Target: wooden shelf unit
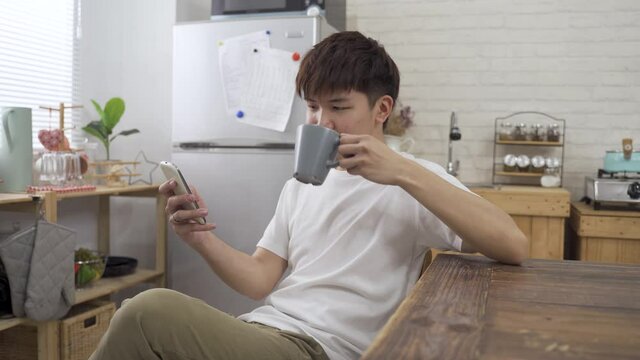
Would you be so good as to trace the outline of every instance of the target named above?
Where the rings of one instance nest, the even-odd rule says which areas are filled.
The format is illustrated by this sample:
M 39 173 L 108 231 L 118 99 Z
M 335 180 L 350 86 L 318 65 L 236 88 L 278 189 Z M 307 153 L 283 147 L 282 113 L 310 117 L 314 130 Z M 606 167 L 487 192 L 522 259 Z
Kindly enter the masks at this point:
M 503 145 L 515 145 L 536 146 L 552 146 L 559 147 L 564 145 L 560 142 L 536 141 L 527 141 L 507 140 L 496 140 L 496 144 Z
M 25 318 L 10 318 L 12 319 L 8 319 L 0 320 L 0 331 L 11 328 L 12 327 L 27 323 L 29 322 L 29 320 Z
M 564 256 L 564 234 L 565 220 L 570 216 L 570 193 L 564 188 L 547 188 L 532 186 L 521 186 L 499 185 L 492 187 L 470 187 L 471 191 L 493 203 L 512 217 L 516 224 L 529 239 L 529 257 L 539 259 L 553 259 L 562 260 Z
M 137 269 L 133 274 L 118 277 L 104 278 L 97 281 L 94 285 L 76 290 L 76 299 L 75 303 L 78 304 L 99 298 L 103 296 L 109 295 L 119 291 L 144 282 L 155 281 L 164 275 L 162 271 L 146 269 Z
M 530 159 L 536 155 L 543 156 L 544 158 L 553 157 L 558 158 L 558 152 L 560 163 L 558 168 L 560 179 L 560 188 L 562 185 L 562 181 L 564 174 L 564 149 L 566 131 L 565 120 L 554 117 L 545 113 L 534 111 L 519 111 L 504 117 L 495 118 L 494 129 L 493 158 L 492 183 L 496 185 L 513 185 L 540 186 L 540 179 L 545 173 L 529 172 L 515 172 L 503 171 L 504 165 L 504 157 L 506 154 L 519 155 L 527 155 Z M 516 120 L 521 118 L 534 117 L 539 124 L 557 124 L 560 132 L 559 141 L 508 140 L 500 140 L 500 127 L 508 121 Z M 533 125 L 530 120 L 522 122 L 524 125 Z
M 155 215 L 156 219 L 156 244 L 155 269 L 143 269 L 139 268 L 132 274 L 120 277 L 106 278 L 101 279 L 87 288 L 81 288 L 76 290 L 75 304 L 79 304 L 109 295 L 138 284 L 152 282 L 158 287 L 166 287 L 166 264 L 167 228 L 164 210 L 166 203 L 166 199 L 158 193 L 158 185 L 132 185 L 123 187 L 98 187 L 95 191 L 66 193 L 45 192 L 32 195 L 28 194 L 12 194 L 0 193 L 0 211 L 36 212 L 38 201 L 43 201 L 44 217 L 50 222 L 58 222 L 57 202 L 65 199 L 87 197 L 98 197 L 98 250 L 108 254 L 110 246 L 110 200 L 111 196 L 156 197 Z M 0 319 L 0 332 L 16 326 L 24 325 L 37 327 L 38 360 L 58 360 L 60 355 L 59 346 L 59 320 L 43 322 L 37 322 L 24 318 Z
M 528 173 L 522 172 L 514 172 L 496 171 L 495 173 L 496 175 L 505 176 L 526 177 L 541 177 L 545 174 L 540 173 L 526 172 Z

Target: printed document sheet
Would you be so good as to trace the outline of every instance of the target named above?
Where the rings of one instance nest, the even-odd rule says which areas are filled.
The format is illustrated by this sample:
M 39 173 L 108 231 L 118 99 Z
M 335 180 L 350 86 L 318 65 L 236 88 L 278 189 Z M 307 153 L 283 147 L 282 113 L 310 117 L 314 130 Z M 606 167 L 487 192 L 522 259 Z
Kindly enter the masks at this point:
M 269 36 L 265 30 L 233 38 L 225 39 L 219 47 L 219 58 L 220 68 L 228 114 L 240 122 L 255 126 L 283 132 L 286 128 L 290 116 L 295 95 L 295 80 L 299 66 L 299 61 L 294 61 L 292 57 L 293 53 L 283 50 L 270 48 Z
M 219 58 L 220 72 L 227 111 L 231 115 L 235 116 L 240 107 L 242 96 L 242 92 L 249 78 L 248 75 L 250 56 L 254 49 L 270 47 L 269 36 L 266 31 L 260 31 L 226 39 L 217 45 L 219 50 L 218 54 Z
M 241 106 L 244 112 L 244 116 L 240 121 L 257 126 L 282 132 L 286 128 L 291 112 L 295 91 L 295 80 L 300 62 L 292 61 L 292 53 L 278 49 L 268 48 L 253 53 L 250 68 L 248 86 L 242 95 Z

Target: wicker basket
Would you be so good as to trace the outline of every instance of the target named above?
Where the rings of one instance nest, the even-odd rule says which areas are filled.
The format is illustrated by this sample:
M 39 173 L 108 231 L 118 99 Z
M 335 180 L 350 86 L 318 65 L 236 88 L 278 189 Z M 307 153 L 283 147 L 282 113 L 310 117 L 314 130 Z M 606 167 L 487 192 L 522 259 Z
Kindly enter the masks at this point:
M 59 322 L 60 360 L 86 360 L 92 354 L 108 327 L 111 318 L 116 310 L 113 302 L 95 301 L 88 303 L 74 306 L 64 319 Z M 37 327 L 32 325 L 21 325 L 0 331 L 0 360 L 8 359 L 13 360 L 33 360 L 38 358 L 38 344 Z
M 60 323 L 60 360 L 86 360 L 92 354 L 108 327 L 111 319 L 115 311 L 115 305 L 111 302 L 94 302 L 74 307 L 69 313 Z

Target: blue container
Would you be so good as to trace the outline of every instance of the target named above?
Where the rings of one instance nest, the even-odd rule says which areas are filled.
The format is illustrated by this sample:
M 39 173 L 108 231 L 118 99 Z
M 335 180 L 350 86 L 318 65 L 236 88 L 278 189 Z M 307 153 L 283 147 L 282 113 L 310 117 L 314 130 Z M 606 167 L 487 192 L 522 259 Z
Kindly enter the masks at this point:
M 635 151 L 631 153 L 630 159 L 625 159 L 623 151 L 607 151 L 604 162 L 604 170 L 608 172 L 620 172 L 624 171 L 629 172 L 640 172 L 640 151 Z

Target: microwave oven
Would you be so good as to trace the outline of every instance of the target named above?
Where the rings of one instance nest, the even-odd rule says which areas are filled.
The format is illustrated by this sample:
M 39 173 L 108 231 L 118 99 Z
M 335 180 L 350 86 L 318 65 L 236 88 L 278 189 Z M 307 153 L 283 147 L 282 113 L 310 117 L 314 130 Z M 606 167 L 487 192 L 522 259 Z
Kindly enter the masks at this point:
M 315 6 L 319 7 L 322 16 L 326 18 L 327 22 L 340 31 L 346 30 L 346 0 L 212 0 L 211 14 L 212 18 L 220 16 L 231 15 L 256 14 L 277 13 L 285 12 L 294 13 L 305 13 L 309 7 Z
M 220 15 L 241 14 L 254 13 L 277 12 L 295 12 L 306 11 L 307 8 L 313 5 L 318 5 L 321 9 L 325 8 L 325 0 L 212 0 L 212 15 Z

